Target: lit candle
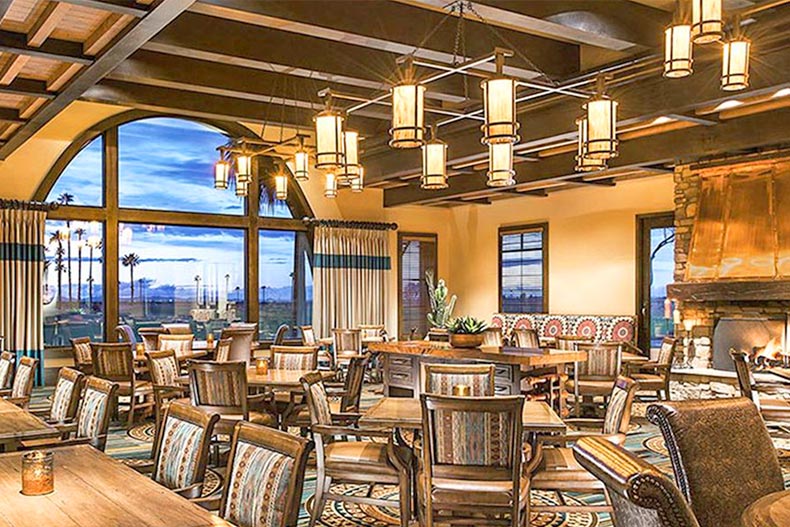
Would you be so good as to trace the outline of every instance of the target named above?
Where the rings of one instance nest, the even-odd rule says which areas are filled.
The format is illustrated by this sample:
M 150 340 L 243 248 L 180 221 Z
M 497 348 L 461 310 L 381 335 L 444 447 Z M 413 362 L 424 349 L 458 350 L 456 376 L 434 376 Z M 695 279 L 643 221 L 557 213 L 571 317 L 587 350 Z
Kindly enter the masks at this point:
M 207 346 L 209 349 L 213 348 L 214 342 L 214 337 L 213 333 L 208 333 L 206 343 L 207 341 Z
M 143 343 L 137 343 L 136 346 L 136 352 L 138 356 L 143 356 L 145 351 L 145 348 Z
M 23 455 L 22 460 L 22 495 L 35 496 L 48 494 L 54 492 L 54 473 L 53 452 L 34 451 Z
M 268 360 L 265 358 L 260 358 L 256 360 L 256 372 L 259 374 L 264 375 L 268 373 Z
M 454 396 L 467 397 L 471 395 L 471 387 L 468 385 L 458 384 L 460 385 L 454 385 L 452 392 Z

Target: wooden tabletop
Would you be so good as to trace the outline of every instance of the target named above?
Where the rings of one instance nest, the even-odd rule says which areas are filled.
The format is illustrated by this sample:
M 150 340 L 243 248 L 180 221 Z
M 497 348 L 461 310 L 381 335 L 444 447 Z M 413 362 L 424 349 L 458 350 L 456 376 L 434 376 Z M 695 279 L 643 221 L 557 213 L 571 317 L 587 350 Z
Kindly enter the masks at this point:
M 770 373 L 780 377 L 786 380 L 790 380 L 790 368 L 775 367 L 760 371 L 766 373 Z
M 744 511 L 741 518 L 741 523 L 743 527 L 785 527 L 790 525 L 790 490 L 786 490 L 767 495 L 757 500 Z
M 642 355 L 637 354 L 629 352 L 622 352 L 621 358 L 623 363 L 631 363 L 648 362 L 649 358 Z
M 365 413 L 359 421 L 360 426 L 401 428 L 414 430 L 422 428 L 422 412 L 420 400 L 415 398 L 383 397 L 370 408 Z M 566 433 L 566 425 L 547 403 L 539 401 L 525 401 L 522 415 L 523 425 L 525 432 L 556 433 Z
M 389 342 L 371 343 L 368 347 L 369 351 L 394 354 L 419 355 L 436 357 L 483 361 L 506 364 L 514 364 L 529 367 L 549 366 L 586 360 L 587 354 L 583 351 L 569 351 L 549 349 L 535 349 L 507 347 L 454 348 L 445 343 L 440 343 L 428 341 L 402 341 L 398 342 Z
M 21 440 L 29 439 L 55 437 L 60 434 L 57 429 L 49 425 L 31 413 L 3 399 L 0 399 L 0 444 L 11 445 Z
M 0 454 L 0 527 L 189 527 L 232 526 L 219 518 L 90 446 L 86 445 L 54 449 L 54 492 L 48 495 L 32 497 L 21 495 L 21 453 Z
M 300 380 L 303 376 L 316 370 L 292 370 L 276 369 L 270 368 L 266 374 L 258 374 L 255 367 L 247 368 L 247 377 L 249 386 L 258 387 L 268 387 L 275 390 L 286 391 L 302 391 L 303 389 Z M 334 372 L 328 371 L 320 371 L 326 380 L 334 376 Z
M 193 350 L 189 352 L 175 355 L 179 361 L 185 361 L 195 359 L 199 359 L 208 356 L 209 352 L 205 349 L 202 350 L 193 348 Z M 145 362 L 146 360 L 145 355 L 135 355 L 135 360 L 139 362 Z

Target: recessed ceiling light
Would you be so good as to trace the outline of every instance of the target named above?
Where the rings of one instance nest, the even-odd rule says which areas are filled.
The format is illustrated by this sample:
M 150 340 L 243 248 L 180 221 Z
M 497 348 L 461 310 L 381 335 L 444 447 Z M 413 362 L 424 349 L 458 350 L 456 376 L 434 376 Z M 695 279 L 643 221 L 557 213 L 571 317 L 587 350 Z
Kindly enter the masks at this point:
M 729 109 L 734 108 L 743 104 L 744 103 L 738 100 L 730 99 L 732 100 L 727 100 L 721 103 L 714 108 L 715 112 Z
M 656 118 L 649 124 L 654 125 L 659 125 L 668 123 L 673 121 L 676 120 L 667 116 L 660 116 Z
M 775 92 L 771 97 L 773 98 L 777 98 L 784 97 L 790 95 L 790 88 L 784 88 Z

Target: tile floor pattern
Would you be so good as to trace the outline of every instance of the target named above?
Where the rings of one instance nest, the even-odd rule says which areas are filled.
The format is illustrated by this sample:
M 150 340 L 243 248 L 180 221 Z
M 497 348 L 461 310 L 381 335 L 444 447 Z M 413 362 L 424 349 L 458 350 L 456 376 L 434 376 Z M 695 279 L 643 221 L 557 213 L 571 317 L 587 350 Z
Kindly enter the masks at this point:
M 386 527 L 398 524 L 398 511 L 394 509 L 339 502 L 329 502 L 323 514 L 321 524 L 326 527 Z M 633 413 L 634 419 L 626 443 L 627 448 L 652 463 L 671 476 L 672 470 L 660 432 L 643 418 L 647 403 L 636 403 Z M 148 422 L 138 425 L 127 431 L 121 425 L 113 424 L 107 445 L 107 453 L 116 458 L 132 461 L 147 458 L 150 454 L 153 437 L 153 423 Z M 612 523 L 607 514 L 586 513 L 550 513 L 535 515 L 531 518 L 530 527 L 611 527 Z M 731 387 L 702 384 L 672 384 L 673 399 L 732 396 Z M 303 505 L 298 526 L 306 526 L 308 522 L 307 510 L 311 507 L 315 488 L 315 472 L 309 468 L 302 499 Z M 790 487 L 790 440 L 776 438 L 775 443 L 783 463 L 787 486 Z M 568 503 L 579 502 L 594 504 L 603 502 L 603 495 L 586 495 L 567 493 L 564 498 Z M 558 502 L 557 497 L 550 493 L 532 491 L 532 503 L 552 504 Z M 32 407 L 47 407 L 50 390 L 42 389 L 35 392 Z M 210 474 L 208 484 L 219 493 L 222 482 L 221 469 Z M 374 495 L 380 497 L 394 497 L 398 494 L 394 488 L 384 486 L 375 488 Z M 365 485 L 348 485 L 343 491 L 352 494 L 363 494 L 368 491 Z M 378 396 L 367 388 L 362 405 L 371 404 Z

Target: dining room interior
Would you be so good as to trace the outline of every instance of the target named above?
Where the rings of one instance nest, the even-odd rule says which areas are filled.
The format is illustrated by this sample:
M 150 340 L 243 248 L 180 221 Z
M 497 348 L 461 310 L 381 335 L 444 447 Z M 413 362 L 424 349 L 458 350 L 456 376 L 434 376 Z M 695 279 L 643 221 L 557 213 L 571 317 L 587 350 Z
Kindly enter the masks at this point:
M 790 1 L 766 0 L 0 0 L 0 527 L 412 527 L 497 525 L 519 527 L 790 527 L 790 98 Z

